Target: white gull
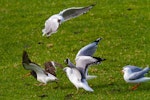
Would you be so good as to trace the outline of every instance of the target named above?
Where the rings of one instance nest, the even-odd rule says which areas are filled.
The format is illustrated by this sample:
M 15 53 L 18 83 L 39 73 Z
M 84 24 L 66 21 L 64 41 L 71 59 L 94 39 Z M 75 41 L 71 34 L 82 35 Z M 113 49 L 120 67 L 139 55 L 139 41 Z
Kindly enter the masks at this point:
M 92 8 L 94 8 L 92 7 L 96 5 L 94 4 L 91 5 L 86 7 L 74 7 L 66 9 L 62 11 L 58 14 L 53 15 L 49 18 L 47 19 L 45 23 L 45 28 L 41 31 L 43 32 L 43 36 L 46 35 L 47 37 L 54 33 L 56 33 L 61 23 L 65 22 L 66 21 L 79 16 L 87 12 Z
M 145 77 L 145 74 L 149 72 L 150 68 L 148 67 L 143 68 L 143 69 L 136 66 L 126 65 L 128 66 L 124 66 L 122 72 L 123 70 L 124 75 L 123 76 L 124 80 L 128 83 L 136 83 L 136 84 L 133 88 L 132 86 L 132 90 L 134 90 L 138 87 L 140 83 L 148 81 L 150 81 L 150 77 Z

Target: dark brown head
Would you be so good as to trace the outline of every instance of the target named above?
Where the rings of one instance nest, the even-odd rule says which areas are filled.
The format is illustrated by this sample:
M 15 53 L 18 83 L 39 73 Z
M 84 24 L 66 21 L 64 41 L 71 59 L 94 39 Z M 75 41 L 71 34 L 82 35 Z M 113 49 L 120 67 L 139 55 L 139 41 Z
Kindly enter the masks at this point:
M 45 67 L 45 71 L 55 76 L 56 76 L 55 70 L 55 66 L 53 65 L 51 61 L 50 62 L 46 62 L 44 65 Z

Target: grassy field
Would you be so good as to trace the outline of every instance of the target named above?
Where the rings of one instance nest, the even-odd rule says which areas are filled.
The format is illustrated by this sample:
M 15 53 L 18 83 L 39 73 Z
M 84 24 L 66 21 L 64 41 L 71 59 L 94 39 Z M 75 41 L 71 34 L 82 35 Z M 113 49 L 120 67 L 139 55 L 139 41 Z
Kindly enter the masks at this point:
M 24 100 L 42 100 L 40 99 L 47 100 L 80 100 L 128 100 L 128 99 L 132 100 L 136 99 L 141 100 L 150 100 L 150 82 L 144 83 L 135 91 L 130 91 L 129 89 L 133 84 L 126 84 L 121 73 L 122 67 L 129 64 L 144 67 L 150 64 L 150 33 L 150 4 L 149 0 L 87 0 L 66 0 L 63 3 L 62 0 L 1 0 L 0 3 L 0 55 L 0 99 L 7 100 L 17 100 L 15 99 Z M 39 86 L 34 85 L 38 83 L 32 76 L 25 78 L 22 77 L 29 72 L 23 68 L 21 63 L 23 50 L 26 50 L 29 54 L 30 58 L 35 62 L 42 66 L 45 61 L 53 60 L 63 64 L 65 67 L 64 61 L 67 57 L 74 61 L 75 56 L 79 49 L 84 46 L 100 37 L 104 38 L 99 45 L 97 50 L 94 56 L 98 56 L 108 59 L 100 65 L 96 66 L 92 66 L 89 70 L 90 75 L 95 75 L 99 76 L 95 79 L 88 81 L 89 85 L 94 89 L 94 92 L 92 93 L 87 92 L 82 89 L 79 89 L 79 92 L 75 95 L 76 89 L 70 82 L 67 78 L 65 74 L 63 75 L 61 74 L 61 70 L 58 70 L 59 86 L 56 90 L 56 83 L 50 83 L 45 86 Z M 91 10 L 91 11 L 84 15 L 74 19 L 68 21 L 62 24 L 57 33 L 52 35 L 50 38 L 42 37 L 42 33 L 41 31 L 44 27 L 45 20 L 52 15 L 59 12 L 63 9 L 75 6 L 86 6 L 94 3 L 98 4 Z

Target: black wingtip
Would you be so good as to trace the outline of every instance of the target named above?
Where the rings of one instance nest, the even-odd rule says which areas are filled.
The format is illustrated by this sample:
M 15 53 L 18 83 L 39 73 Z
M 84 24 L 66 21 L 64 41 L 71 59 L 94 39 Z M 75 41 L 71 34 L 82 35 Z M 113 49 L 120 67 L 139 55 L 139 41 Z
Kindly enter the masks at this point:
M 96 4 L 97 3 L 94 3 L 90 5 L 85 7 L 85 8 L 89 8 L 89 10 L 93 8 Z
M 105 58 L 101 58 L 102 62 L 103 61 L 107 60 Z
M 28 65 L 31 61 L 28 56 L 27 52 L 24 50 L 23 52 L 22 59 L 22 63 L 27 63 Z
M 99 43 L 100 40 L 102 40 L 102 38 L 99 38 L 94 41 L 95 42 Z
M 98 62 L 107 60 L 104 58 L 96 57 L 92 57 L 98 60 Z
M 65 64 L 68 64 L 69 62 L 69 58 L 66 58 L 64 61 Z

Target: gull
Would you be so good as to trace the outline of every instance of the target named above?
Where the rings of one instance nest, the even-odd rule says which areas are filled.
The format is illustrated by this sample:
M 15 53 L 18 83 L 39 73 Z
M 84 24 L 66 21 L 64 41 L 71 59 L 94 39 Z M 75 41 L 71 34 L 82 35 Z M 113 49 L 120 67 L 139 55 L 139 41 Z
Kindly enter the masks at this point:
M 42 31 L 43 33 L 43 37 L 45 34 L 48 38 L 51 34 L 58 32 L 57 31 L 60 25 L 61 24 L 66 21 L 79 16 L 83 14 L 88 12 L 89 10 L 93 8 L 94 5 L 95 7 L 95 4 L 92 4 L 92 5 L 85 7 L 74 7 L 66 9 L 65 9 L 59 13 L 57 14 L 55 14 L 48 18 L 45 23 L 45 27 Z
M 92 92 L 94 91 L 88 84 L 86 80 L 80 72 L 76 67 L 65 67 L 64 70 L 65 71 L 67 76 L 71 82 L 77 89 L 77 92 L 79 88 L 83 88 L 84 89 L 87 91 Z
M 101 38 L 99 38 L 97 39 L 91 43 L 81 48 L 78 52 L 75 59 L 77 69 L 79 69 L 79 70 L 83 75 L 84 73 L 84 75 L 87 80 L 90 79 L 94 78 L 97 76 L 89 75 L 88 74 L 88 70 L 89 66 L 93 65 L 94 64 L 100 64 L 102 61 L 107 60 L 105 58 L 95 57 L 93 55 L 95 52 L 97 48 L 100 41 L 101 40 L 103 39 Z
M 136 84 L 133 88 L 132 86 L 132 90 L 138 89 L 137 88 L 140 84 L 140 83 L 148 81 L 150 81 L 150 77 L 145 77 L 144 75 L 149 72 L 150 68 L 148 67 L 143 68 L 143 69 L 136 66 L 126 65 L 128 66 L 124 66 L 122 72 L 123 70 L 124 76 L 123 77 L 126 82 L 129 83 L 136 83 Z
M 91 79 L 96 77 L 94 76 L 92 76 L 88 75 L 88 68 L 89 66 L 94 64 L 98 64 L 105 60 L 104 58 L 96 57 L 91 56 L 95 53 L 95 52 L 98 44 L 101 39 L 102 38 L 98 38 L 98 39 L 91 43 L 85 46 L 79 50 L 77 54 L 75 59 L 76 63 L 76 65 L 75 65 L 71 62 L 69 58 L 68 58 L 64 61 L 67 63 L 68 67 L 64 68 L 65 73 L 66 71 L 67 76 L 71 82 L 72 83 L 74 84 L 78 91 L 78 88 L 82 88 L 86 90 L 87 91 L 93 92 L 94 90 L 88 86 L 88 84 L 86 80 Z
M 39 84 L 41 85 L 44 84 L 42 85 L 46 85 L 48 83 L 46 82 L 52 81 L 56 81 L 58 80 L 56 76 L 56 66 L 62 67 L 61 64 L 57 63 L 53 61 L 46 62 L 45 65 L 45 69 L 41 68 L 38 64 L 35 63 L 30 60 L 26 51 L 23 51 L 22 62 L 23 67 L 27 70 L 31 70 L 30 74 L 36 79 L 38 79 L 36 80 L 42 83 L 42 84 Z

